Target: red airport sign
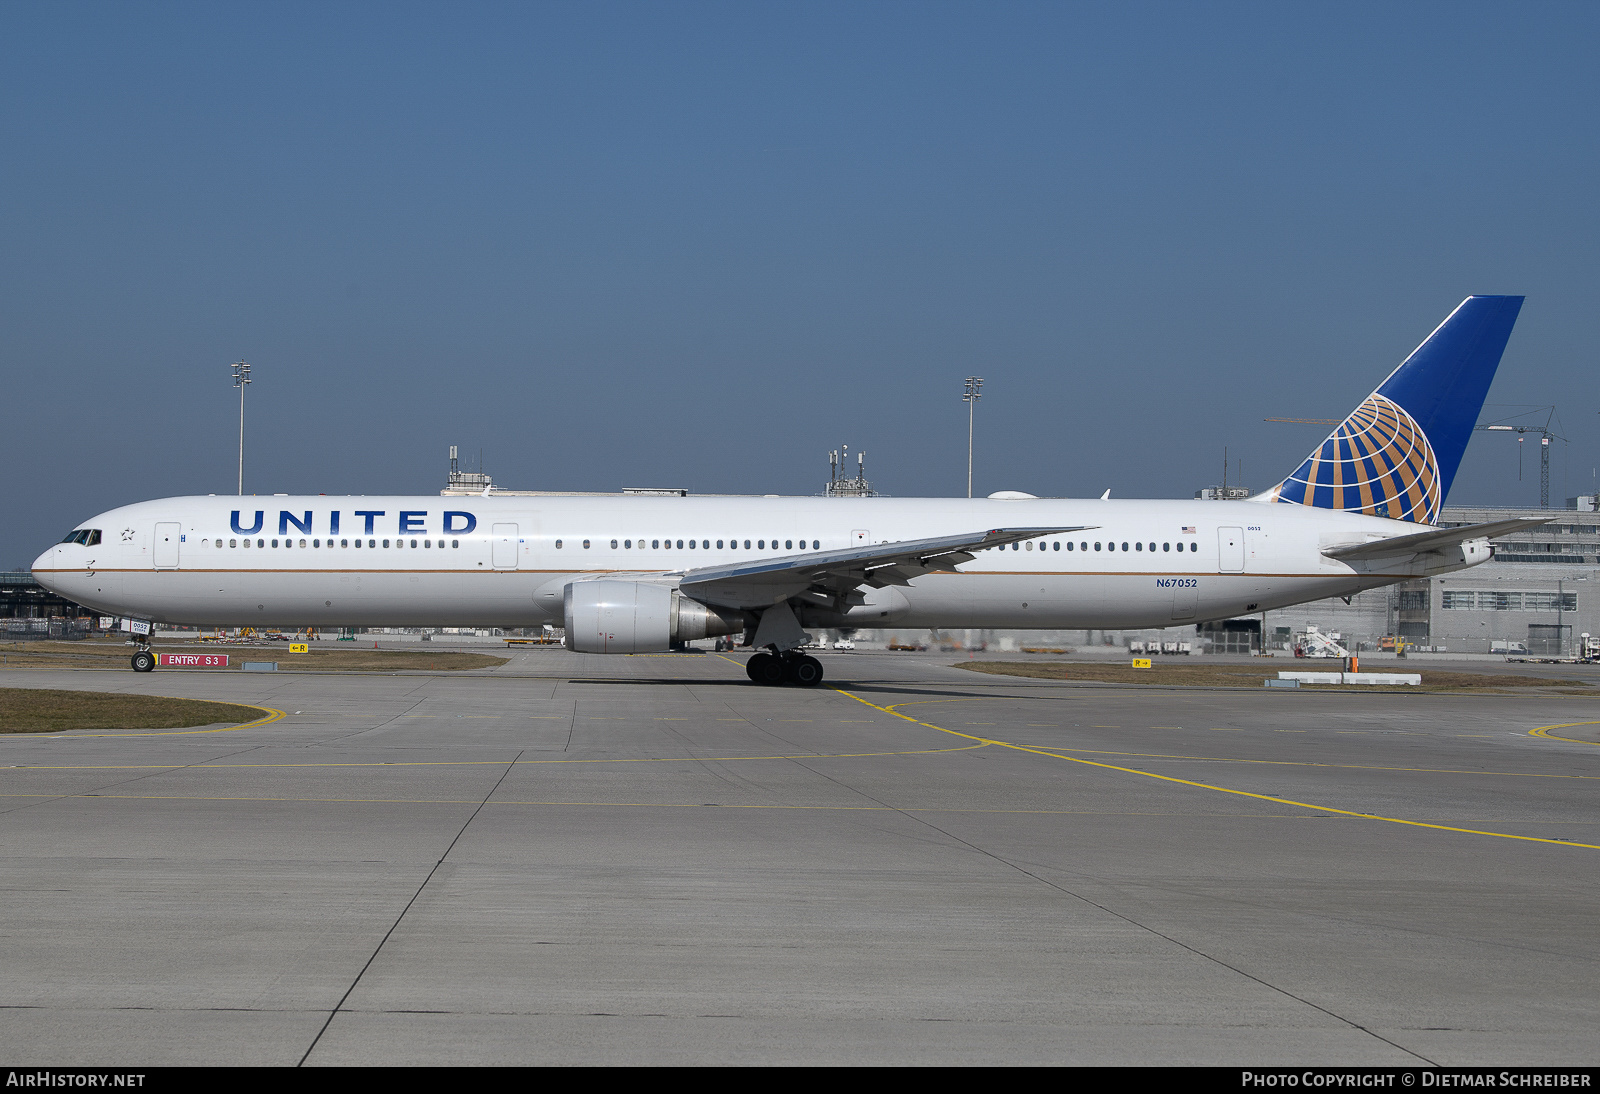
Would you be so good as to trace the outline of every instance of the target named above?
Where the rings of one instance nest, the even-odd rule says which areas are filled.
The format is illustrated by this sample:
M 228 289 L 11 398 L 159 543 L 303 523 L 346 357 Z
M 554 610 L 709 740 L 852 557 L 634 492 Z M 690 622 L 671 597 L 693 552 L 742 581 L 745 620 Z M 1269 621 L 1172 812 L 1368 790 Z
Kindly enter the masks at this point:
M 158 659 L 158 665 L 174 667 L 226 667 L 228 663 L 228 655 L 222 654 L 183 654 L 162 653 L 157 655 Z

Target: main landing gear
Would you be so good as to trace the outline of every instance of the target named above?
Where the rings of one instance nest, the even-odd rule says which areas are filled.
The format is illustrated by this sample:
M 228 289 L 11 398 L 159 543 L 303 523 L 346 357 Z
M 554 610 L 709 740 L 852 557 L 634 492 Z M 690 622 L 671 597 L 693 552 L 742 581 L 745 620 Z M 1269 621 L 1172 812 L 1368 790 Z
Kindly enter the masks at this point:
M 792 652 L 775 655 L 764 652 L 756 653 L 746 663 L 747 674 L 753 682 L 768 686 L 787 684 L 814 688 L 822 682 L 824 675 L 823 667 L 817 659 L 808 655 L 802 655 Z

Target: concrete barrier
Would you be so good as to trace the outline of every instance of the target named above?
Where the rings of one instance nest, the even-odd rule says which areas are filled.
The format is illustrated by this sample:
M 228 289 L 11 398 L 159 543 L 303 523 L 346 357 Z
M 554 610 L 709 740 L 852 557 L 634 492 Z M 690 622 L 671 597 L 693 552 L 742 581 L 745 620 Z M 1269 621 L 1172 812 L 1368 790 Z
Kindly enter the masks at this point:
M 1421 684 L 1420 674 L 1400 673 L 1382 673 L 1302 672 L 1280 671 L 1278 675 L 1279 679 L 1308 684 L 1403 685 L 1416 686 Z

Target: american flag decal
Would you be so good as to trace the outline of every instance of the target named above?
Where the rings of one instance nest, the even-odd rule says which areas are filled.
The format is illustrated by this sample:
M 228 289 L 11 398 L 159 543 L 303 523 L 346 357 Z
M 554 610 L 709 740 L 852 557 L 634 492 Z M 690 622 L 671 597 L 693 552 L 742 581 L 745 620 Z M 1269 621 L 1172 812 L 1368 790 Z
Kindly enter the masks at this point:
M 1181 529 L 1183 534 L 1195 534 L 1196 530 L 1196 526 L 1185 526 Z

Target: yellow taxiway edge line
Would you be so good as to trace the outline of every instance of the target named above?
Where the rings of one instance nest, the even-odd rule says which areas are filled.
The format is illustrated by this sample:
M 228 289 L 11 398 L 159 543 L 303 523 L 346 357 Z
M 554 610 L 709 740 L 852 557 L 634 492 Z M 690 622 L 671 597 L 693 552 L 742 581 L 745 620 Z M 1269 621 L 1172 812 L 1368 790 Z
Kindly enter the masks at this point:
M 49 734 L 45 736 L 70 736 L 76 738 L 127 737 L 212 734 L 230 732 L 269 725 L 286 717 L 288 712 L 251 703 L 241 703 L 235 702 L 228 705 L 251 707 L 266 712 L 267 716 L 247 723 L 205 730 L 181 730 L 140 732 L 96 733 L 67 731 L 61 735 Z M 209 702 L 215 702 L 218 700 L 199 700 Z
M 612 764 L 709 762 L 728 763 L 748 761 L 843 759 L 946 754 L 989 747 L 987 742 L 950 748 L 839 754 L 789 754 L 734 756 L 685 756 L 589 759 L 523 759 L 514 761 L 514 766 L 549 764 Z M 394 768 L 480 766 L 505 766 L 506 760 L 482 761 L 394 761 L 254 764 L 195 763 L 184 767 L 190 771 L 236 769 L 364 768 L 390 767 Z M 173 764 L 132 765 L 0 765 L 0 771 L 38 772 L 72 770 L 164 770 L 174 768 Z
M 1429 829 L 1580 848 L 1600 850 L 1600 845 L 1465 828 L 1357 812 L 1234 789 L 1063 755 L 1059 753 L 1003 741 L 979 737 L 927 723 L 895 710 L 893 706 L 880 706 L 842 689 L 834 689 L 837 693 L 899 718 L 937 731 L 1018 751 L 1030 753 L 1177 784 L 1333 814 Z
M 1539 727 L 1529 731 L 1529 735 L 1600 747 L 1596 742 L 1564 737 L 1548 732 L 1553 729 L 1592 725 L 1600 725 L 1597 721 L 1568 723 Z

